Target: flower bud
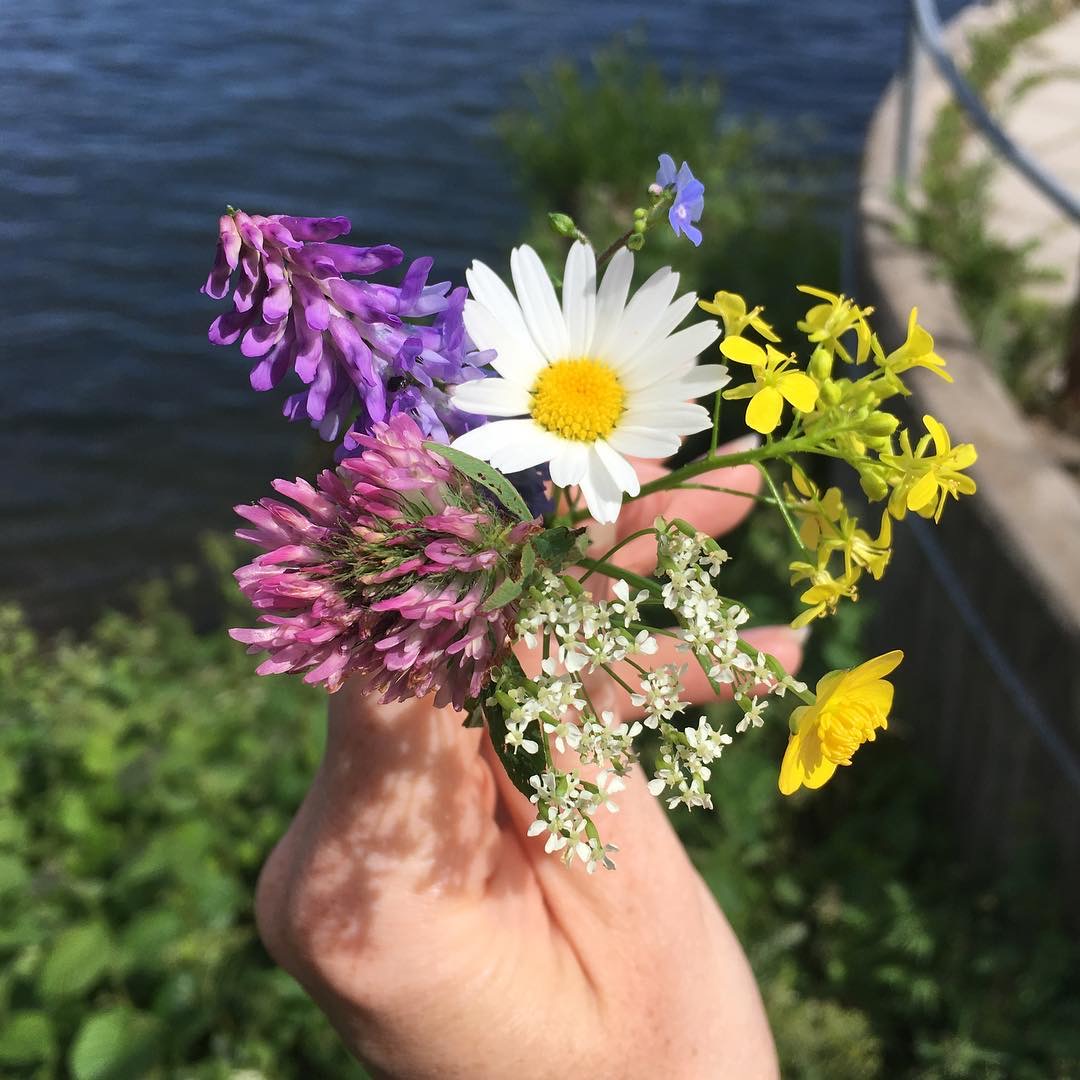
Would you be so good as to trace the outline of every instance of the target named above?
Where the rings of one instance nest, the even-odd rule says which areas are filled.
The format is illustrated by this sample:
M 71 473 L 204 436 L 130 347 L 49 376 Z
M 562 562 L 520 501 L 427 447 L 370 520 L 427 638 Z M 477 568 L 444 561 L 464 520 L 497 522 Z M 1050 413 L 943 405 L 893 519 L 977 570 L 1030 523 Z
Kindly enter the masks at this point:
M 829 350 L 819 346 L 814 351 L 811 356 L 808 367 L 809 374 L 820 384 L 831 378 L 833 364 L 833 356 Z
M 550 212 L 548 215 L 550 225 L 555 232 L 560 235 L 569 238 L 577 238 L 579 234 L 579 230 L 574 221 L 569 215 L 557 212 Z

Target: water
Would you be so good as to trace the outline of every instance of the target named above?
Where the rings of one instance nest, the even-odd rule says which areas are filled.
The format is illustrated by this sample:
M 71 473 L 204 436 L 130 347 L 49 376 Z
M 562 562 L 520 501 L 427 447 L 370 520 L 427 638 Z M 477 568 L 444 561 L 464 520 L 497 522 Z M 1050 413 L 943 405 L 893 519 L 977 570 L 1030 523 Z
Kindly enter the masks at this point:
M 563 54 L 583 58 L 617 32 L 640 28 L 664 67 L 722 75 L 734 110 L 777 118 L 816 117 L 824 129 L 823 152 L 854 163 L 870 111 L 902 52 L 906 5 L 900 0 L 692 0 L 669 6 L 634 0 L 518 0 L 510 2 L 309 3 L 271 6 L 252 0 L 151 3 L 147 0 L 34 0 L 0 7 L 0 235 L 4 248 L 0 429 L 0 599 L 18 599 L 41 621 L 80 620 L 136 580 L 194 554 L 194 538 L 203 529 L 232 527 L 231 504 L 263 495 L 270 477 L 296 472 L 306 435 L 277 416 L 281 398 L 252 394 L 239 352 L 212 348 L 204 336 L 216 307 L 197 293 L 213 253 L 216 217 L 225 202 L 270 212 L 349 215 L 357 237 L 436 256 L 439 277 L 456 274 L 474 255 L 492 259 L 513 238 L 522 216 L 490 125 L 507 103 L 522 99 L 521 76 Z

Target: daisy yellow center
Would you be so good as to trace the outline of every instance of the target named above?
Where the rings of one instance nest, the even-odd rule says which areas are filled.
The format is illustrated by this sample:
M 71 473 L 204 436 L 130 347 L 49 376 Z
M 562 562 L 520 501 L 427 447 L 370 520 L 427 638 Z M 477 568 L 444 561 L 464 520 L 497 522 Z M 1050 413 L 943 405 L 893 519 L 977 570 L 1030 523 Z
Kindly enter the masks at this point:
M 857 701 L 844 702 L 843 708 L 825 709 L 819 717 L 818 736 L 824 757 L 835 764 L 850 764 L 852 755 L 864 742 L 875 740 L 877 728 L 885 727 L 885 718 L 880 712 Z
M 568 440 L 590 442 L 611 435 L 624 409 L 626 392 L 614 370 L 604 362 L 587 357 L 558 360 L 543 369 L 532 389 L 531 415 L 540 426 Z

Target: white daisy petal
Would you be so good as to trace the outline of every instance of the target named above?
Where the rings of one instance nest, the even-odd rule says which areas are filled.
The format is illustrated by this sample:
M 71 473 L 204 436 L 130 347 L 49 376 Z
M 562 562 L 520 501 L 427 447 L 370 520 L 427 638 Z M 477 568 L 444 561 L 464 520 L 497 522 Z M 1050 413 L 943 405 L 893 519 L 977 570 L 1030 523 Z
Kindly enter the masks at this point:
M 588 468 L 581 481 L 580 487 L 590 513 L 596 521 L 602 524 L 613 523 L 617 518 L 622 502 L 622 492 L 593 446 L 589 451 Z
M 466 330 L 478 349 L 494 349 L 497 354 L 491 365 L 501 375 L 527 388 L 531 388 L 539 371 L 545 364 L 544 358 L 538 350 L 530 335 L 519 333 L 499 320 L 488 308 L 474 300 L 467 300 L 464 306 L 463 317 Z
M 568 356 L 568 342 L 566 325 L 550 279 L 537 253 L 528 244 L 511 251 L 511 269 L 519 304 L 530 333 L 544 357 L 549 361 Z
M 565 267 L 562 290 L 562 310 L 567 330 L 569 356 L 585 356 L 590 350 L 594 333 L 596 298 L 596 274 L 595 257 L 592 247 L 576 240 L 568 254 Z
M 626 364 L 621 373 L 628 387 L 635 389 L 640 389 L 661 381 L 670 380 L 673 375 L 681 376 L 690 369 L 695 358 L 720 336 L 720 328 L 715 321 L 710 320 L 695 324 L 670 336 L 653 343 L 640 351 Z
M 603 439 L 598 439 L 594 445 L 594 449 L 612 477 L 621 490 L 632 496 L 636 496 L 640 490 L 640 483 L 636 473 L 631 464 L 627 461 Z
M 519 304 L 513 293 L 503 280 L 490 267 L 476 259 L 470 269 L 466 271 L 466 279 L 472 298 L 488 309 L 507 330 L 530 341 L 531 339 Z
M 562 440 L 541 428 L 532 419 L 513 419 L 492 422 L 473 429 L 454 440 L 452 446 L 476 457 L 488 461 L 503 472 L 515 472 L 547 462 L 558 449 Z
M 463 411 L 482 416 L 514 417 L 528 414 L 530 406 L 530 396 L 528 390 L 519 384 L 502 378 L 476 379 L 455 387 L 451 398 L 454 405 Z
M 656 325 L 642 344 L 641 349 L 649 348 L 653 344 L 660 343 L 669 335 L 673 333 L 695 307 L 697 302 L 697 295 L 692 292 L 683 295 L 670 304 Z
M 609 435 L 607 441 L 616 450 L 622 454 L 645 458 L 666 458 L 675 453 L 680 445 L 679 437 L 666 430 L 621 424 Z
M 731 376 L 726 365 L 697 365 L 679 380 L 680 386 L 687 390 L 687 398 L 698 398 L 723 388 L 731 381 Z
M 594 333 L 592 347 L 596 355 L 603 356 L 617 328 L 625 306 L 634 267 L 634 258 L 631 252 L 622 247 L 611 259 L 597 292 Z
M 636 404 L 634 408 L 626 411 L 621 419 L 621 424 L 668 429 L 676 434 L 683 435 L 702 430 L 711 426 L 711 417 L 705 409 L 695 404 L 661 402 Z
M 626 358 L 631 357 L 646 340 L 663 315 L 671 301 L 678 286 L 679 276 L 668 267 L 663 267 L 655 272 L 635 294 L 623 312 L 615 332 L 608 344 L 614 360 L 616 353 Z
M 550 471 L 552 482 L 558 486 L 565 487 L 579 484 L 588 467 L 588 443 L 564 440 L 562 445 L 550 462 Z

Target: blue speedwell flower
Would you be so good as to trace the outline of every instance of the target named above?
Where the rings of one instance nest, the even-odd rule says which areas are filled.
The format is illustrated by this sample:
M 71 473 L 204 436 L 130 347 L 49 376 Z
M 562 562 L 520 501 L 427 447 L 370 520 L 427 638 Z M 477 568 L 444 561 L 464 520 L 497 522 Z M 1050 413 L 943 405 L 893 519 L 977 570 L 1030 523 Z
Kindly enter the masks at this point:
M 675 187 L 675 198 L 669 212 L 669 222 L 676 236 L 683 234 L 696 246 L 700 245 L 702 238 L 701 231 L 693 224 L 701 218 L 704 205 L 704 184 L 694 177 L 687 162 L 683 162 L 677 173 L 673 158 L 667 154 L 661 154 L 658 159 L 660 166 L 656 175 L 656 184 L 664 188 Z

